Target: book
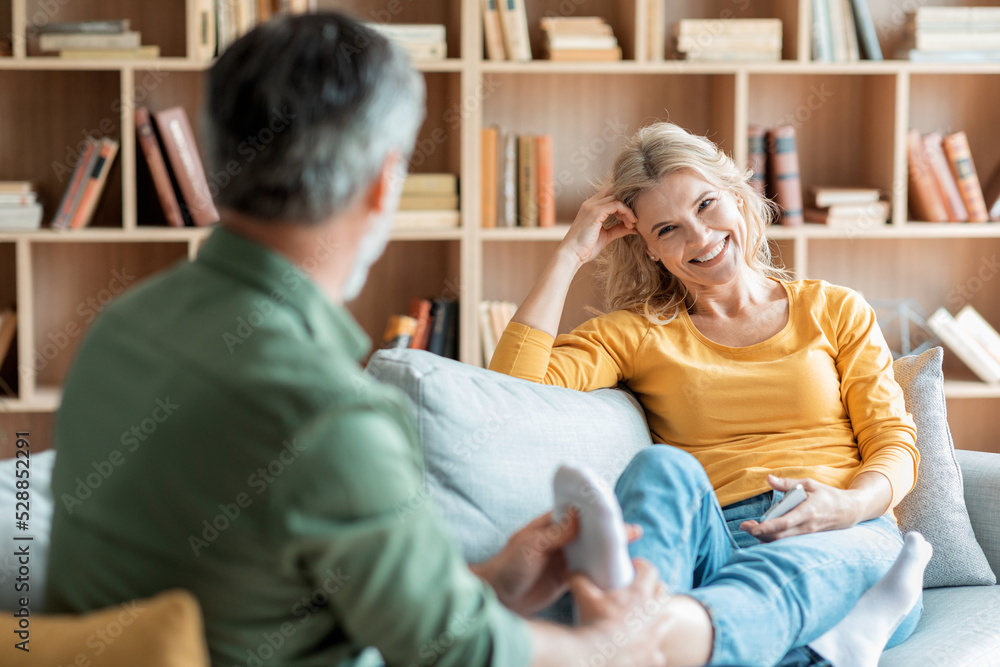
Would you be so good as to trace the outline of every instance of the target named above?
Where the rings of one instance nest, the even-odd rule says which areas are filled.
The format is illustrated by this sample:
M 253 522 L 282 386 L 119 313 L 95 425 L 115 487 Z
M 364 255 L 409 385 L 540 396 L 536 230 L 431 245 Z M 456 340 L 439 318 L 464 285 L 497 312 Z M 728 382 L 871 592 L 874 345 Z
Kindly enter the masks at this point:
M 843 16 L 843 25 L 847 46 L 848 61 L 860 61 L 860 50 L 857 30 L 854 18 L 852 6 L 852 0 L 830 0 L 833 2 L 839 2 L 840 10 Z
M 63 229 L 67 228 L 83 195 L 85 179 L 89 176 L 98 158 L 100 142 L 88 137 L 85 148 L 81 153 L 55 215 L 51 224 L 52 229 Z
M 878 202 L 880 198 L 880 190 L 876 188 L 852 188 L 846 187 L 812 186 L 809 191 L 811 204 L 818 208 L 823 208 L 841 204 L 863 204 L 871 202 Z
M 596 16 L 545 16 L 538 21 L 542 30 L 550 34 L 585 34 L 608 35 L 612 34 L 612 28 L 602 17 Z
M 525 0 L 498 0 L 498 7 L 501 20 L 505 51 L 508 59 L 516 61 L 530 61 L 532 57 L 529 38 L 528 24 L 525 4 Z
M 666 0 L 647 0 L 647 61 L 656 62 L 665 60 L 666 54 Z
M 0 207 L 15 207 L 26 206 L 37 202 L 37 195 L 34 191 L 29 193 L 19 194 L 0 194 Z
M 39 49 L 44 52 L 67 50 L 100 49 L 134 49 L 141 46 L 141 34 L 135 30 L 111 34 L 101 33 L 50 33 L 42 34 L 39 39 Z
M 922 137 L 917 129 L 909 129 L 907 136 L 908 192 L 908 200 L 911 219 L 928 222 L 948 222 L 948 211 L 931 169 Z
M 138 141 L 152 180 L 160 204 L 169 225 L 173 227 L 185 227 L 185 222 L 170 173 L 164 159 L 160 144 L 153 126 L 151 115 L 147 107 L 138 107 L 135 111 L 135 119 Z
M 445 24 L 417 23 L 410 24 L 396 23 L 367 22 L 363 24 L 368 28 L 386 36 L 390 39 L 396 39 L 405 41 L 424 42 L 430 43 L 446 41 L 446 28 Z
M 955 316 L 956 323 L 978 343 L 996 362 L 1000 365 L 1000 335 L 971 304 L 966 304 Z
M 133 59 L 147 59 L 158 58 L 160 54 L 160 46 L 150 45 L 136 48 L 124 49 L 63 49 L 58 52 L 59 58 L 74 60 L 99 59 L 103 60 L 114 59 L 124 60 Z
M 947 211 L 947 220 L 951 222 L 968 222 L 968 214 L 947 159 L 943 151 L 943 139 L 940 133 L 933 132 L 923 137 L 926 160 Z
M 125 19 L 112 20 L 85 21 L 73 22 L 51 22 L 33 26 L 39 34 L 60 33 L 114 34 L 130 31 L 130 19 Z
M 396 39 L 391 39 L 391 41 L 404 50 L 411 60 L 443 60 L 447 58 L 447 45 L 445 41 L 435 42 L 421 42 Z
M 5 308 L 0 314 L 0 365 L 5 360 L 10 350 L 13 339 L 17 329 L 17 316 L 15 311 L 11 308 Z
M 554 227 L 556 220 L 554 177 L 553 136 L 546 134 L 535 136 L 535 157 L 537 185 L 538 227 Z
M 677 36 L 677 50 L 685 53 L 691 51 L 705 50 L 734 51 L 761 51 L 770 52 L 776 50 L 780 51 L 782 46 L 782 39 L 780 35 L 725 34 L 713 35 L 690 34 Z
M 828 6 L 830 31 L 833 50 L 833 61 L 838 62 L 845 62 L 849 60 L 850 56 L 847 38 L 847 29 L 845 23 L 845 16 L 843 10 L 842 0 L 827 0 Z
M 417 319 L 404 315 L 391 315 L 388 320 L 383 337 L 382 345 L 382 349 L 409 348 L 417 328 Z
M 592 49 L 597 50 L 608 49 L 612 49 L 618 46 L 618 39 L 613 35 L 575 35 L 571 34 L 561 35 L 549 35 L 544 42 L 549 50 L 557 50 L 561 49 L 574 50 L 583 50 Z
M 868 0 L 852 0 L 853 15 L 857 31 L 860 48 L 861 57 L 868 60 L 875 60 L 879 61 L 883 59 L 881 48 Z
M 782 56 L 780 49 L 769 51 L 762 51 L 750 50 L 742 51 L 722 50 L 700 49 L 701 50 L 688 52 L 684 55 L 686 60 L 700 62 L 767 62 L 780 61 Z
M 427 351 L 450 358 L 457 358 L 457 329 L 458 323 L 457 319 L 458 311 L 456 301 L 445 299 L 436 299 L 432 301 L 431 316 L 431 331 L 428 342 Z
M 972 157 L 967 137 L 964 131 L 959 131 L 944 137 L 942 143 L 945 155 L 948 160 L 949 166 L 956 183 L 970 222 L 985 222 L 989 220 L 989 213 L 986 207 L 983 192 Z
M 195 225 L 202 226 L 210 225 L 218 221 L 219 217 L 211 196 L 205 173 L 186 112 L 183 107 L 177 106 L 153 113 L 161 143 L 182 195 L 181 207 L 187 211 Z
M 446 173 L 411 173 L 405 178 L 402 191 L 402 196 L 431 194 L 438 195 L 458 194 L 458 178 L 456 174 Z
M 504 0 L 482 0 L 482 8 L 484 24 L 484 36 L 487 58 L 492 61 L 502 61 L 506 59 L 506 54 L 499 10 L 496 4 Z
M 415 297 L 411 302 L 407 315 L 418 322 L 410 343 L 410 349 L 417 349 L 426 350 L 431 328 L 431 303 L 429 300 Z
M 0 230 L 35 230 L 40 228 L 43 214 L 43 209 L 40 203 L 36 202 L 25 206 L 0 208 Z
M 970 30 L 960 30 L 943 32 L 917 31 L 912 37 L 912 46 L 917 50 L 930 52 L 937 51 L 995 51 L 1000 50 L 1000 31 L 992 32 Z
M 69 224 L 69 228 L 78 229 L 89 225 L 92 220 L 98 202 L 103 191 L 112 165 L 119 149 L 119 141 L 105 138 L 101 142 L 99 152 L 95 147 L 98 157 L 90 171 L 89 177 L 85 177 L 83 184 L 83 194 Z
M 405 211 L 397 211 L 394 216 L 393 222 L 395 229 L 439 229 L 456 228 L 460 226 L 460 212 L 456 210 L 409 210 Z
M 497 226 L 499 198 L 499 176 L 498 172 L 499 160 L 499 131 L 497 127 L 489 127 L 481 130 L 481 150 L 480 154 L 481 164 L 481 191 L 480 195 L 481 205 L 480 217 L 481 226 L 485 228 L 492 228 Z
M 537 152 L 535 148 L 535 138 L 531 135 L 519 135 L 518 140 L 518 191 L 518 224 L 523 227 L 538 227 L 538 191 L 537 168 Z
M 491 311 L 492 301 L 481 301 L 478 306 L 478 313 L 480 336 L 480 341 L 482 346 L 483 360 L 484 367 L 488 367 L 496 348 L 497 340 L 492 322 Z
M 780 37 L 782 33 L 782 21 L 778 19 L 682 19 L 675 24 L 675 34 L 679 35 L 688 34 L 705 34 L 709 35 L 726 34 L 730 35 L 743 34 L 755 34 L 776 36 Z
M 1000 7 L 966 7 L 920 6 L 913 13 L 914 24 L 919 27 L 937 24 L 965 24 L 1000 23 Z
M 933 52 L 903 49 L 896 53 L 896 59 L 909 60 L 913 62 L 971 63 L 980 62 L 1000 62 L 1000 51 L 973 51 Z
M 768 182 L 773 192 L 773 197 L 781 210 L 780 224 L 787 226 L 795 226 L 803 224 L 803 197 L 799 169 L 799 165 L 795 127 L 788 125 L 770 129 L 767 135 L 768 165 Z
M 830 0 L 812 0 L 811 6 L 812 14 L 812 60 L 830 62 L 834 60 L 833 38 L 831 30 L 830 15 Z
M 758 193 L 763 194 L 765 190 L 767 157 L 765 144 L 766 128 L 758 125 L 749 125 L 748 130 L 748 167 L 752 172 L 749 183 Z
M 1000 364 L 991 357 L 973 337 L 960 326 L 949 312 L 943 308 L 940 308 L 927 319 L 928 328 L 971 370 L 983 381 L 992 384 L 1000 383 Z
M 878 201 L 865 204 L 855 204 L 851 205 L 843 204 L 836 205 L 826 208 L 819 208 L 809 207 L 804 209 L 804 218 L 805 222 L 816 224 L 824 224 L 831 228 L 840 229 L 866 229 L 873 226 L 885 224 L 889 217 L 890 207 L 888 202 Z
M 457 194 L 445 195 L 447 194 L 432 194 L 430 195 L 405 195 L 401 197 L 399 204 L 399 211 L 439 211 L 458 210 L 459 198 Z
M 193 58 L 202 61 L 209 61 L 216 53 L 218 47 L 215 4 L 213 0 L 194 0 L 194 9 L 195 39 L 191 47 L 191 54 Z
M 622 58 L 622 52 L 620 46 L 608 49 L 565 49 L 548 52 L 548 59 L 552 61 L 565 62 L 597 62 L 620 61 Z
M 33 184 L 29 181 L 0 181 L 0 194 L 28 194 L 33 192 Z
M 503 214 L 501 218 L 502 226 L 507 227 L 516 226 L 518 213 L 518 192 L 517 188 L 518 158 L 518 138 L 516 134 L 506 132 L 504 136 L 502 182 L 502 196 Z
M 992 221 L 1000 221 L 1000 165 L 999 163 L 984 189 L 984 199 Z

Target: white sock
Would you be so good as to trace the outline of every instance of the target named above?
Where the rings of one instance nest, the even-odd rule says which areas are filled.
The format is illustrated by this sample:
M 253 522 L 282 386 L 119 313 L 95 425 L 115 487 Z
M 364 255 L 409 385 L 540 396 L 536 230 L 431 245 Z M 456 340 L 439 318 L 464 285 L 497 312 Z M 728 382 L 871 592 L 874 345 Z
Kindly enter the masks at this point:
M 836 667 L 876 667 L 882 651 L 892 634 L 917 602 L 923 586 L 923 576 L 925 568 L 932 555 L 933 548 L 918 532 L 910 532 L 905 535 L 903 549 L 895 562 L 883 578 L 862 595 L 853 609 L 837 625 L 808 645 Z

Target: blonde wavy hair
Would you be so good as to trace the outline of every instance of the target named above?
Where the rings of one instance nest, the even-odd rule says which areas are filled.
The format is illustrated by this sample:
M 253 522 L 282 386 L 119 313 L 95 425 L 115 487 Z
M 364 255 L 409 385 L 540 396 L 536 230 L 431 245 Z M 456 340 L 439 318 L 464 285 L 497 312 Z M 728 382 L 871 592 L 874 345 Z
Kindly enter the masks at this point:
M 659 122 L 642 128 L 631 137 L 616 157 L 611 173 L 605 178 L 605 187 L 610 186 L 615 197 L 634 210 L 635 201 L 644 193 L 659 184 L 665 176 L 679 172 L 693 172 L 721 190 L 731 193 L 743 201 L 737 205 L 747 226 L 747 244 L 744 253 L 748 267 L 765 276 L 789 280 L 787 271 L 774 265 L 769 245 L 766 241 L 765 229 L 777 216 L 774 204 L 757 192 L 748 182 L 753 171 L 741 169 L 709 139 L 694 135 L 672 123 Z M 688 295 L 686 287 L 660 263 L 652 261 L 647 255 L 647 244 L 639 234 L 623 236 L 610 243 L 597 260 L 597 280 L 603 283 L 606 308 L 610 310 L 629 310 L 643 315 L 655 324 L 665 324 L 676 318 Z

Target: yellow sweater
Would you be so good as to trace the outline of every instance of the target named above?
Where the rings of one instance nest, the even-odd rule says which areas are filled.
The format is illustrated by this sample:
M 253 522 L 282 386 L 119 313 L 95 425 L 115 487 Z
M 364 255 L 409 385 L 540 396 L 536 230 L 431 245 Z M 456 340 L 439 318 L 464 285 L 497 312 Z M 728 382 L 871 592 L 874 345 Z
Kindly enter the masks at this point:
M 768 340 L 746 347 L 733 348 L 710 341 L 698 331 L 685 311 L 667 325 L 653 325 L 643 316 L 621 310 L 589 320 L 573 331 L 557 338 L 518 323 L 509 324 L 489 365 L 492 370 L 541 383 L 588 391 L 625 382 L 643 405 L 654 441 L 674 445 L 692 454 L 702 463 L 723 507 L 769 490 L 766 474 L 795 478 L 808 477 L 845 489 L 860 471 L 877 471 L 887 476 L 893 488 L 892 508 L 914 485 L 918 460 L 913 419 L 905 412 L 903 395 L 893 376 L 891 355 L 876 322 L 874 312 L 855 291 L 816 280 L 783 282 L 789 297 L 789 321 L 783 329 Z

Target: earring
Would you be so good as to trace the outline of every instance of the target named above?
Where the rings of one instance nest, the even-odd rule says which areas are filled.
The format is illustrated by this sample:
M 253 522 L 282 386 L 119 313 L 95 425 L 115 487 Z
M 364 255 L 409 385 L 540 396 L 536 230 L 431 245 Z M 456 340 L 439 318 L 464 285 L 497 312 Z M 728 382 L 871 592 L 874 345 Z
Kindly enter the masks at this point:
M 656 257 L 652 254 L 651 253 L 647 253 L 648 258 L 653 261 L 655 262 L 658 261 Z

